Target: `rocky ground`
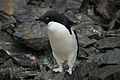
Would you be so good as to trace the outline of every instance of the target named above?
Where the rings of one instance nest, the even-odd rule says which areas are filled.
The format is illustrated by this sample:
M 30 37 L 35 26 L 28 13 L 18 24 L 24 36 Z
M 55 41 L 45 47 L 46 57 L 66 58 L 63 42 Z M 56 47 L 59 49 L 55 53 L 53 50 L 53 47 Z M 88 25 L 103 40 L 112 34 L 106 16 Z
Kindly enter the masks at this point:
M 120 80 L 120 24 L 120 1 L 118 0 L 4 0 L 0 1 L 0 76 L 1 80 Z M 69 74 L 65 71 L 61 73 L 54 73 L 51 69 L 58 66 L 55 60 L 52 55 L 47 34 L 47 28 L 45 23 L 36 20 L 37 17 L 40 16 L 48 10 L 55 10 L 62 14 L 66 15 L 70 20 L 76 23 L 75 28 L 76 33 L 77 31 L 77 35 L 79 43 L 79 51 L 73 74 L 71 75 L 67 75 Z M 65 70 L 69 66 L 65 65 L 64 65 Z

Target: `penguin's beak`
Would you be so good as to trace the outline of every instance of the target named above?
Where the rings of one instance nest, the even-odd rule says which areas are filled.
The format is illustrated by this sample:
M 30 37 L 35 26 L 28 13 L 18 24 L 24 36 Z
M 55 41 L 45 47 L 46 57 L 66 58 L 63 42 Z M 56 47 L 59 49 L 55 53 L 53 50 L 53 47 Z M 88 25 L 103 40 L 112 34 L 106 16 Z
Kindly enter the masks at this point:
M 41 16 L 36 18 L 37 21 L 41 21 L 47 24 L 48 24 L 48 21 L 43 18 L 45 17 Z
M 37 17 L 36 20 L 42 21 L 45 20 L 41 17 Z

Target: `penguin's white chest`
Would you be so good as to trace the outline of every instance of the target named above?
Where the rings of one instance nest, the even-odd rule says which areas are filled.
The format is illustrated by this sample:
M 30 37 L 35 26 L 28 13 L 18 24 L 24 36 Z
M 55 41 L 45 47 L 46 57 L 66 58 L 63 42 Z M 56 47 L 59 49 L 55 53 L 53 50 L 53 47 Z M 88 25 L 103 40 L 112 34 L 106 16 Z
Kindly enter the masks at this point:
M 76 38 L 73 31 L 72 32 L 72 36 L 70 33 L 67 28 L 63 25 L 59 23 L 55 22 L 49 22 L 48 27 L 48 35 L 50 42 L 51 47 L 54 54 L 55 54 L 54 58 L 55 57 L 57 56 L 59 59 L 68 60 L 69 56 L 70 55 L 74 53 L 76 53 L 76 48 L 74 47 L 78 47 L 77 46 Z

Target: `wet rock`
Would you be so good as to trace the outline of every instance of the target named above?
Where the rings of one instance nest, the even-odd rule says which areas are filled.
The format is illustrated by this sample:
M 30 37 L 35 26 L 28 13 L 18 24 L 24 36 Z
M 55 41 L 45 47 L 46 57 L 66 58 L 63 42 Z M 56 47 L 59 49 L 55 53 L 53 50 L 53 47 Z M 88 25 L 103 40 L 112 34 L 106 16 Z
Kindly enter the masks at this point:
M 15 31 L 14 35 L 16 38 L 16 39 L 18 42 L 23 44 L 35 50 L 37 50 L 48 49 L 49 47 L 49 45 L 47 33 L 47 28 L 45 23 L 41 22 L 42 23 L 36 22 L 37 23 L 32 22 L 34 23 L 26 23 L 20 24 L 16 29 L 15 27 Z
M 98 40 L 96 44 L 95 45 L 96 48 L 101 49 L 112 48 L 119 47 L 120 45 L 120 38 L 118 37 L 108 37 Z
M 119 80 L 120 78 L 119 74 L 120 76 L 120 65 L 115 65 L 113 66 L 106 66 L 102 68 L 95 70 L 89 73 L 89 79 L 92 80 Z

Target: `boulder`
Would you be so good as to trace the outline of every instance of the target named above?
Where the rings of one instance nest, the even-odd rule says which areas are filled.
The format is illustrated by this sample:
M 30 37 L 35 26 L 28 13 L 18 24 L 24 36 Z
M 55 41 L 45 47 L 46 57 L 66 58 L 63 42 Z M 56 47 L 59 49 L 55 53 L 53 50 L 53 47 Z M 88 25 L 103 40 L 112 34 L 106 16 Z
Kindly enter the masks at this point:
M 99 40 L 95 43 L 95 47 L 99 49 L 104 49 L 111 48 L 120 47 L 120 38 L 118 37 L 107 37 Z
M 119 80 L 120 78 L 119 74 L 120 76 L 120 65 L 112 65 L 110 66 L 106 66 L 102 68 L 98 69 L 95 70 L 90 72 L 89 75 L 89 80 Z
M 111 50 L 107 52 L 102 56 L 101 55 L 100 62 L 103 64 L 120 64 L 120 49 L 113 49 L 115 50 Z
M 47 28 L 45 24 L 46 23 L 40 22 L 41 23 L 37 22 L 35 23 L 33 22 L 31 23 L 25 23 L 21 24 L 16 28 L 15 29 L 15 33 L 13 34 L 15 38 L 15 40 L 16 40 L 20 43 L 25 45 L 35 50 L 44 50 L 49 48 L 49 43 L 47 33 Z

